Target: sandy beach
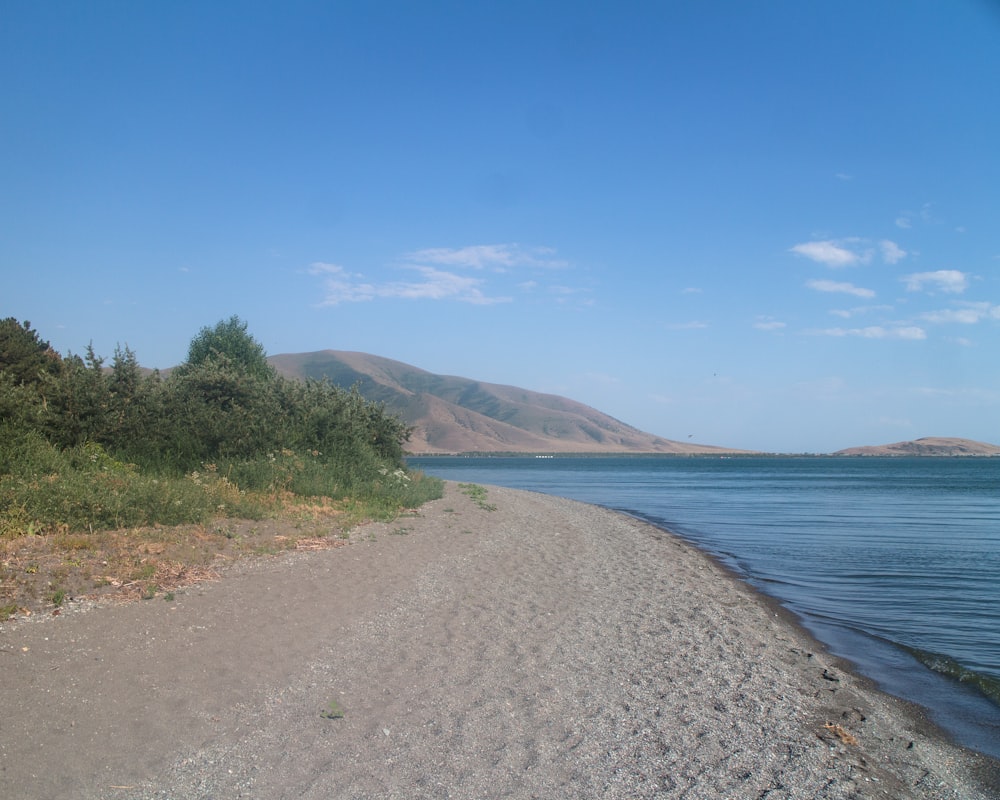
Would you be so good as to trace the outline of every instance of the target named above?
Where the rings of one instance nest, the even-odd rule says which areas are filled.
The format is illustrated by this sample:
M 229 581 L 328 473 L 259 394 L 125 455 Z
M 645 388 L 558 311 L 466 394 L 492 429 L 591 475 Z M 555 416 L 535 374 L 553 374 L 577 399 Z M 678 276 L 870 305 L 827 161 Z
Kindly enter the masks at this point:
M 829 656 L 784 613 L 703 554 L 662 530 L 620 514 L 567 500 L 490 486 L 484 507 L 448 483 L 445 497 L 393 522 L 355 529 L 349 546 L 249 561 L 217 580 L 149 601 L 69 608 L 59 616 L 10 621 L 0 626 L 0 797 L 130 800 L 384 798 L 954 798 L 1000 798 L 998 763 L 949 744 L 913 707 L 881 693 Z

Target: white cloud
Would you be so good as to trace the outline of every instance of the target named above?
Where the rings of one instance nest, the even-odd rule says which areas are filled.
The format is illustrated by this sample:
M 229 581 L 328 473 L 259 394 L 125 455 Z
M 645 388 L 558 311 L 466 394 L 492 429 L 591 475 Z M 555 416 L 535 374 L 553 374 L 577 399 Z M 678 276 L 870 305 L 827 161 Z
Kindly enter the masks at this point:
M 752 325 L 755 329 L 767 331 L 775 331 L 780 330 L 786 327 L 786 323 L 776 320 L 772 317 L 763 315 L 757 317 L 757 321 Z
M 413 268 L 421 277 L 416 281 L 397 281 L 375 284 L 363 280 L 361 275 L 349 272 L 338 265 L 316 262 L 309 267 L 310 274 L 322 276 L 325 295 L 320 305 L 331 306 L 344 302 L 364 302 L 380 298 L 384 299 L 391 298 L 415 300 L 425 299 L 436 300 L 452 300 L 482 305 L 509 302 L 510 298 L 486 296 L 480 288 L 481 280 L 435 269 L 430 267 L 417 267 Z
M 877 251 L 871 240 L 856 237 L 837 240 L 821 240 L 806 242 L 794 245 L 790 251 L 832 268 L 840 268 L 869 263 Z M 883 263 L 894 264 L 906 257 L 908 253 L 891 240 L 885 239 L 878 242 L 877 252 L 880 252 Z
M 846 319 L 865 314 L 876 312 L 888 312 L 893 310 L 892 305 L 867 305 L 853 307 L 849 309 L 835 309 L 830 311 L 831 314 Z
M 922 340 L 926 339 L 926 333 L 922 328 L 915 326 L 907 326 L 888 330 L 887 338 L 895 338 L 907 340 Z
M 314 262 L 308 269 L 309 274 L 323 277 L 323 284 L 325 296 L 319 305 L 325 306 L 337 304 L 341 302 L 358 302 L 372 300 L 376 295 L 375 286 L 361 281 L 362 275 L 351 273 L 339 265 L 322 262 Z
M 682 290 L 681 294 L 699 294 L 703 291 L 701 288 L 693 287 L 687 287 Z
M 982 315 L 977 311 L 973 309 L 949 309 L 923 313 L 920 318 L 926 321 L 939 324 L 946 323 L 974 324 L 978 322 L 982 319 Z
M 912 223 L 909 217 L 900 215 L 902 216 L 897 217 L 895 221 L 896 226 L 902 229 L 909 229 L 912 227 Z
M 554 258 L 555 250 L 546 247 L 523 248 L 516 244 L 498 244 L 471 246 L 460 248 L 429 248 L 406 254 L 405 259 L 410 262 L 420 264 L 429 264 L 477 269 L 490 269 L 503 271 L 509 268 L 521 266 L 552 268 L 564 268 L 569 265 L 565 261 Z
M 871 326 L 863 328 L 833 328 L 814 331 L 813 334 L 837 337 L 856 337 L 877 339 L 923 340 L 927 337 L 924 329 L 914 326 L 903 326 L 892 328 L 888 328 L 881 326 Z
M 415 270 L 422 276 L 422 280 L 407 282 L 391 282 L 380 287 L 378 296 L 408 299 L 430 299 L 435 300 L 450 299 L 477 304 L 490 304 L 502 302 L 510 302 L 510 298 L 499 297 L 493 298 L 485 296 L 479 287 L 483 282 L 482 280 L 438 270 L 431 267 L 416 267 Z
M 872 290 L 856 286 L 850 283 L 825 280 L 809 280 L 806 285 L 810 288 L 818 291 L 834 293 L 844 293 L 864 298 L 873 298 L 876 293 Z
M 890 264 L 894 264 L 906 257 L 907 252 L 902 249 L 894 242 L 890 240 L 883 240 L 879 243 L 882 253 L 883 262 Z
M 554 249 L 542 247 L 524 248 L 516 244 L 497 244 L 452 248 L 432 248 L 407 253 L 396 266 L 415 274 L 413 280 L 392 280 L 372 281 L 337 264 L 316 261 L 308 269 L 309 273 L 322 278 L 324 294 L 321 305 L 328 306 L 346 302 L 363 302 L 378 299 L 445 300 L 482 305 L 511 302 L 512 297 L 488 294 L 485 279 L 462 274 L 459 270 L 465 269 L 502 273 L 518 267 L 560 269 L 568 266 L 567 262 L 556 258 Z M 523 291 L 532 291 L 538 286 L 534 281 L 528 280 L 517 285 Z
M 975 324 L 984 319 L 993 319 L 1000 320 L 1000 305 L 993 305 L 987 302 L 967 302 L 957 304 L 956 308 L 927 312 L 921 315 L 921 319 L 934 323 L 946 323 Z
M 830 240 L 824 240 L 801 243 L 793 246 L 790 251 L 830 267 L 837 268 L 851 266 L 855 264 L 862 263 L 867 260 L 866 254 L 860 254 L 844 246 L 845 242 L 837 242 Z
M 344 275 L 350 274 L 344 268 L 338 265 L 324 262 L 313 262 L 308 269 L 309 274 L 314 275 L 323 275 L 327 274 Z
M 931 291 L 935 288 L 945 293 L 962 293 L 968 286 L 968 277 L 965 273 L 955 270 L 939 270 L 929 272 L 915 273 L 903 276 L 901 280 L 905 282 L 907 291 L 924 291 L 926 286 L 931 287 L 926 291 Z
M 665 326 L 671 330 L 690 330 L 705 329 L 709 327 L 707 323 L 700 321 L 690 321 L 692 322 L 680 323 L 670 323 Z

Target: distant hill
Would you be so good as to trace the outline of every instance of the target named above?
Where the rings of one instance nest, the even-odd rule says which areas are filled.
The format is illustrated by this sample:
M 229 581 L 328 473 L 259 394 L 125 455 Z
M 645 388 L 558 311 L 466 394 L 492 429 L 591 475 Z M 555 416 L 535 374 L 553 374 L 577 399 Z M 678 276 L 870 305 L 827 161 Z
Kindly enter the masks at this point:
M 906 441 L 883 445 L 854 447 L 838 451 L 833 455 L 858 456 L 1000 456 L 1000 446 L 961 438 L 926 437 L 911 441 Z
M 558 396 L 458 377 L 434 374 L 394 360 L 356 352 L 326 350 L 318 352 L 270 356 L 269 361 L 281 375 L 293 378 L 326 378 L 342 388 L 356 385 L 367 399 L 381 402 L 414 430 L 406 449 L 417 454 L 481 452 L 572 453 L 650 453 L 699 454 L 739 452 L 731 449 L 672 441 L 645 433 L 583 404 Z

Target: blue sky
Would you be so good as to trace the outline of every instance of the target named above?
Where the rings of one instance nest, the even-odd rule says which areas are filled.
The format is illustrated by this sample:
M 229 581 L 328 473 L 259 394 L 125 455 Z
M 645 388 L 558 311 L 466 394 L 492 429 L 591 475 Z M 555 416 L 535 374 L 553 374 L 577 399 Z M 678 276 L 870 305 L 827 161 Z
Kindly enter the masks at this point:
M 180 362 L 198 329 L 237 314 L 270 354 L 330 349 L 365 351 L 438 372 L 569 396 L 649 432 L 680 440 L 772 451 L 814 452 L 935 435 L 1000 441 L 1000 4 L 986 0 L 610 2 L 60 2 L 0 4 L 0 316 L 27 320 L 62 353 L 129 345 L 144 365 L 164 368 Z

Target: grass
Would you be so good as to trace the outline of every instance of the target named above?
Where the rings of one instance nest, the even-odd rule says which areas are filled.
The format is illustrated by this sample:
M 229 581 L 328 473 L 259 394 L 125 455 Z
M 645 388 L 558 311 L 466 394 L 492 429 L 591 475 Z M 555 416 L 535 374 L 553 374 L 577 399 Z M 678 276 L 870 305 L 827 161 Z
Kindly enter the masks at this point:
M 497 510 L 497 506 L 486 502 L 487 494 L 487 489 L 481 485 L 469 483 L 461 483 L 458 488 L 465 494 L 480 508 L 486 511 L 492 512 Z
M 331 700 L 328 704 L 326 709 L 321 712 L 321 716 L 326 719 L 341 719 L 345 717 L 345 712 L 342 706 L 335 700 Z

